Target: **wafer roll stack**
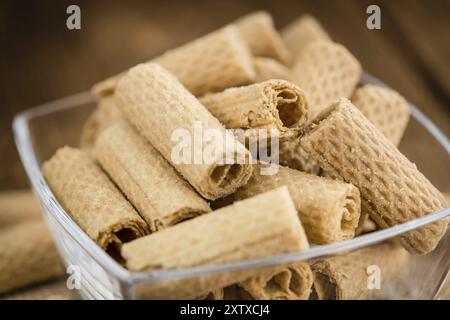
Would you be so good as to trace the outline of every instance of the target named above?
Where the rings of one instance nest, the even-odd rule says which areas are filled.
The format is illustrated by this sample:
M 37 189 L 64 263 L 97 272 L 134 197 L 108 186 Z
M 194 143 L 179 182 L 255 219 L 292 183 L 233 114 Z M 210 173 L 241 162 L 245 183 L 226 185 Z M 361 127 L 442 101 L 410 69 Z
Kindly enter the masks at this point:
M 0 231 L 0 293 L 19 288 L 28 285 L 44 281 L 64 275 L 64 270 L 59 260 L 58 254 L 54 245 L 51 237 L 44 223 L 38 220 L 28 221 L 5 228 Z
M 291 70 L 276 60 L 271 58 L 261 57 L 254 57 L 254 65 L 256 76 L 255 82 L 261 82 L 273 79 L 280 79 L 290 81 L 294 81 Z
M 240 87 L 227 89 L 223 92 L 206 95 L 198 100 L 218 119 L 228 128 L 237 129 L 255 129 L 268 130 L 273 129 L 277 131 L 281 139 L 285 139 L 289 137 L 295 136 L 300 129 L 308 123 L 309 107 L 302 90 L 293 84 L 283 80 L 268 80 L 268 81 Z
M 235 27 L 230 26 L 204 36 L 175 49 L 169 51 L 151 61 L 161 65 L 170 72 L 174 74 L 183 85 L 194 95 L 201 95 L 211 92 L 220 91 L 228 87 L 248 84 L 254 82 L 255 74 L 251 54 L 246 44 L 242 40 L 239 33 Z M 97 84 L 92 88 L 97 97 L 101 97 L 107 95 L 111 95 L 114 91 L 118 81 L 126 73 L 122 73 Z
M 123 243 L 147 234 L 149 229 L 144 221 L 97 165 L 83 151 L 73 148 L 65 147 L 58 150 L 52 158 L 44 163 L 42 170 L 48 184 L 61 205 L 82 229 L 103 249 L 114 256 Z
M 358 187 L 361 193 L 363 207 L 380 228 L 386 228 L 412 220 L 437 211 L 446 207 L 444 197 L 418 169 L 347 99 L 343 98 L 335 103 L 313 122 L 301 139 L 301 143 L 304 149 L 327 171 Z M 402 243 L 410 253 L 419 254 L 424 254 L 433 250 L 447 230 L 448 219 L 444 219 L 410 232 L 402 236 Z
M 32 220 L 36 220 L 40 218 L 40 207 L 38 202 L 30 190 L 15 190 L 11 191 L 6 191 L 0 192 L 0 228 L 5 228 L 20 223 Z
M 108 129 L 101 134 L 96 144 L 94 153 L 96 158 L 104 169 L 142 216 L 149 226 L 151 231 L 156 231 L 210 211 L 208 203 L 199 196 L 190 186 L 145 138 L 141 136 L 131 125 L 124 121 Z
M 410 113 L 406 100 L 399 94 L 395 91 L 391 89 L 369 84 L 357 89 L 351 98 L 352 102 L 363 114 L 369 120 L 396 146 L 398 146 L 409 121 Z
M 271 16 L 269 13 L 262 11 L 258 11 L 249 14 L 237 20 L 232 24 L 236 26 L 245 42 L 247 43 L 254 56 L 262 56 L 276 59 L 283 63 L 289 63 L 291 59 L 290 53 L 285 44 L 276 30 Z
M 222 263 L 266 257 L 285 252 L 304 250 L 309 247 L 306 237 L 287 188 L 282 187 L 246 200 L 237 202 L 229 206 L 141 238 L 126 244 L 122 247 L 122 254 L 126 261 L 127 267 L 133 271 L 139 271 L 155 269 L 170 269 Z
M 83 127 L 81 134 L 80 141 L 80 145 L 82 149 L 88 150 L 92 149 L 98 136 L 106 129 L 115 123 L 124 118 L 114 101 L 114 96 L 106 96 L 108 97 L 101 98 L 97 106 L 88 118 Z
M 342 45 L 328 41 L 321 40 L 310 43 L 299 55 L 293 68 L 293 74 L 297 83 L 306 93 L 311 106 L 311 119 L 318 115 L 321 111 L 325 109 L 334 101 L 342 97 L 350 98 L 361 76 L 362 70 L 361 66 L 354 56 Z
M 237 299 L 252 300 L 308 300 L 313 283 L 313 275 L 311 269 L 307 263 L 300 262 L 282 266 L 277 266 L 262 272 L 259 274 L 237 284 L 223 289 L 223 298 L 233 300 Z
M 279 145 L 279 158 L 280 164 L 288 167 L 294 169 L 308 173 L 316 175 L 320 175 L 321 169 L 317 162 L 309 156 L 305 150 L 301 146 L 298 137 L 294 137 L 285 141 L 281 141 Z
M 332 40 L 328 34 L 317 20 L 311 15 L 306 14 L 301 16 L 289 24 L 281 30 L 281 37 L 295 59 L 301 52 L 305 48 L 311 43 L 318 40 Z
M 326 258 L 315 261 L 311 266 L 314 276 L 314 290 L 318 299 L 323 300 L 336 300 L 363 299 L 367 298 L 370 292 L 369 287 L 371 271 L 371 267 L 379 268 L 382 284 L 391 280 L 400 274 L 408 261 L 409 256 L 406 250 L 401 246 L 394 242 L 387 242 L 374 245 L 345 254 Z
M 203 105 L 178 82 L 176 78 L 157 64 L 150 63 L 134 67 L 119 83 L 116 93 L 117 103 L 128 119 L 151 143 L 190 183 L 203 197 L 211 200 L 228 195 L 247 182 L 252 172 L 250 152 L 235 139 L 231 133 L 227 131 L 217 119 L 213 117 Z M 204 132 L 215 133 L 210 137 L 201 139 Z M 189 154 L 183 158 L 186 153 L 186 148 Z
M 235 200 L 239 200 L 251 197 L 257 194 L 269 191 L 281 186 L 287 186 L 295 206 L 308 238 L 312 242 L 320 244 L 332 243 L 353 238 L 360 218 L 360 198 L 358 189 L 354 186 L 348 183 L 333 180 L 308 174 L 300 171 L 280 166 L 275 174 L 271 175 L 264 175 L 263 169 L 265 165 L 259 164 L 254 166 L 253 175 L 247 184 L 239 189 L 231 196 Z

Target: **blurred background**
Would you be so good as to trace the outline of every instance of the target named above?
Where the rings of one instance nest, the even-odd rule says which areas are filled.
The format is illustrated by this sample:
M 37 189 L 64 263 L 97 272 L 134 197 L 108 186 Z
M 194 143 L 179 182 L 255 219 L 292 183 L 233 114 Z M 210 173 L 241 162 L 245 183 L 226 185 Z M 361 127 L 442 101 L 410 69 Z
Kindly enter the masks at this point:
M 365 70 L 380 78 L 420 108 L 446 135 L 450 137 L 450 43 L 448 39 L 450 28 L 450 0 L 421 1 L 417 0 L 376 1 L 354 0 L 242 0 L 214 1 L 210 0 L 190 1 L 104 1 L 33 1 L 1 0 L 0 5 L 0 85 L 0 190 L 26 188 L 28 183 L 15 147 L 11 127 L 13 117 L 18 112 L 49 101 L 90 89 L 94 83 L 220 27 L 251 11 L 266 10 L 273 15 L 277 28 L 283 27 L 301 14 L 310 13 L 318 19 L 335 41 L 344 44 L 361 62 Z M 413 160 L 441 191 L 450 192 L 449 158 L 430 137 L 426 137 L 417 124 L 411 123 L 400 149 L 408 155 L 414 154 Z M 366 25 L 366 7 L 375 3 L 381 7 L 381 30 L 367 30 Z M 67 30 L 66 25 L 66 7 L 76 3 L 81 9 L 81 30 Z M 51 292 L 65 290 L 65 282 L 58 282 L 47 287 L 45 298 Z M 42 288 L 38 296 L 34 291 L 19 294 L 20 299 L 42 297 Z M 427 145 L 428 152 L 419 151 L 417 145 Z
M 13 1 L 2 0 L 0 6 L 0 37 L 1 47 L 0 102 L 0 189 L 26 187 L 27 181 L 16 151 L 11 132 L 11 121 L 17 112 L 48 101 L 89 89 L 93 83 L 195 38 L 219 27 L 246 13 L 259 9 L 267 10 L 273 15 L 277 27 L 282 27 L 301 14 L 310 13 L 317 17 L 336 42 L 344 43 L 361 62 L 364 69 L 379 77 L 418 106 L 429 116 L 446 135 L 450 137 L 450 43 L 447 38 L 450 27 L 450 0 L 421 1 L 417 0 L 373 1 L 341 0 L 290 0 L 215 1 L 209 0 L 189 1 Z M 382 30 L 368 30 L 366 26 L 366 7 L 372 3 L 381 6 Z M 66 7 L 72 3 L 81 7 L 81 30 L 70 31 L 66 27 Z

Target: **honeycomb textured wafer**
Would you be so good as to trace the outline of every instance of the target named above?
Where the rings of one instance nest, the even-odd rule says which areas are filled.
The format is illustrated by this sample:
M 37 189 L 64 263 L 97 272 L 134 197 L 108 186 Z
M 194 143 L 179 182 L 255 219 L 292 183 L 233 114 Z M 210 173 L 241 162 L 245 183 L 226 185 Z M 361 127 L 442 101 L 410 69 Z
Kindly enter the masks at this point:
M 301 89 L 292 83 L 282 80 L 268 80 L 268 81 L 240 87 L 226 89 L 225 91 L 207 95 L 199 99 L 199 100 L 212 114 L 228 128 L 237 129 L 275 129 L 279 134 L 280 138 L 284 138 L 296 135 L 296 132 L 308 123 L 309 110 L 309 106 Z
M 88 150 L 92 149 L 98 136 L 106 129 L 115 123 L 120 121 L 124 117 L 115 103 L 113 96 L 107 96 L 100 99 L 97 106 L 88 118 L 83 127 L 81 134 L 80 141 L 80 145 L 82 149 Z
M 363 209 L 367 211 L 379 228 L 386 228 L 412 220 L 437 211 L 445 207 L 445 200 L 442 195 L 412 163 L 347 99 L 342 98 L 314 121 L 301 139 L 301 143 L 305 150 L 327 171 L 358 187 L 361 193 Z M 444 219 L 407 233 L 402 236 L 402 242 L 409 253 L 423 254 L 433 250 L 447 230 L 448 219 Z
M 368 84 L 356 90 L 351 98 L 352 102 L 363 114 L 368 119 L 396 146 L 398 146 L 409 121 L 410 111 L 406 101 L 402 96 L 392 89 L 382 87 Z
M 227 131 L 217 119 L 213 117 L 201 103 L 178 82 L 176 78 L 157 64 L 151 63 L 137 66 L 129 71 L 128 75 L 121 79 L 115 94 L 118 105 L 129 120 L 151 143 L 190 183 L 203 197 L 211 200 L 230 194 L 240 186 L 246 183 L 251 174 L 252 168 L 250 164 L 251 156 L 247 149 L 235 139 L 231 133 Z M 202 136 L 204 131 L 215 133 L 208 139 Z M 189 153 L 186 157 L 186 148 Z
M 5 228 L 13 225 L 31 220 L 36 220 L 40 218 L 40 207 L 38 202 L 30 190 L 12 190 L 8 191 L 4 191 L 0 192 L 0 228 Z
M 268 172 L 263 171 L 265 165 L 257 164 L 254 168 L 253 174 L 248 183 L 236 191 L 232 196 L 234 200 L 241 200 L 276 188 L 284 185 L 288 188 L 309 241 L 320 244 L 332 243 L 353 238 L 360 218 L 360 197 L 358 189 L 351 184 L 309 174 L 285 167 L 280 166 L 275 174 L 271 175 L 264 175 Z
M 104 169 L 142 216 L 149 226 L 151 231 L 156 231 L 210 211 L 208 203 L 199 196 L 191 187 L 161 155 L 157 150 L 128 123 L 124 121 L 104 131 L 97 140 L 94 153 L 96 158 Z
M 284 42 L 290 51 L 294 59 L 298 56 L 305 47 L 312 42 L 319 40 L 332 40 L 328 34 L 317 20 L 311 15 L 306 14 L 301 16 L 289 24 L 281 30 L 281 36 Z
M 238 293 L 238 297 L 249 297 L 250 299 L 261 300 L 306 300 L 309 298 L 313 282 L 313 275 L 310 266 L 306 263 L 301 262 L 297 263 L 293 263 L 288 265 L 275 267 L 237 284 L 237 287 L 244 292 Z
M 68 147 L 64 147 L 56 151 L 54 156 L 43 164 L 43 173 L 46 180 L 60 204 L 82 229 L 103 249 L 115 254 L 122 243 L 141 236 L 148 233 L 148 227 L 145 222 L 103 172 L 84 152 L 78 149 Z
M 261 82 L 273 79 L 280 79 L 289 81 L 293 81 L 292 71 L 278 61 L 271 58 L 261 57 L 254 57 L 254 65 L 256 76 L 255 82 Z
M 321 172 L 321 168 L 315 160 L 311 158 L 305 150 L 301 146 L 298 137 L 294 137 L 285 141 L 280 141 L 279 148 L 279 158 L 280 164 L 288 167 L 294 169 L 315 175 L 319 175 Z
M 295 78 L 295 83 L 299 85 L 306 93 L 311 106 L 311 120 L 332 103 L 342 97 L 350 98 L 361 76 L 362 71 L 361 66 L 354 56 L 342 45 L 328 41 L 323 40 L 310 43 L 299 55 L 293 68 L 293 74 Z
M 211 92 L 220 91 L 228 87 L 248 84 L 254 82 L 255 74 L 251 54 L 246 44 L 242 40 L 238 31 L 233 27 L 229 26 L 204 36 L 177 48 L 170 50 L 151 61 L 159 64 L 175 75 L 178 79 L 189 91 L 195 95 L 202 95 Z M 99 97 L 113 93 L 118 81 L 126 73 L 123 73 L 106 80 L 98 84 L 93 87 L 93 92 Z
M 387 242 L 360 249 L 346 254 L 320 259 L 314 262 L 311 266 L 314 276 L 314 290 L 319 300 L 335 300 L 364 299 L 368 297 L 369 291 L 368 287 L 370 282 L 369 276 L 374 272 L 375 268 L 379 268 L 381 284 L 387 282 L 399 275 L 409 259 L 409 255 L 403 247 L 393 242 Z
M 50 234 L 42 221 L 36 220 L 34 221 L 27 221 L 5 228 L 0 231 L 0 293 L 19 288 L 28 285 L 44 281 L 64 275 L 64 270 L 60 262 L 59 257 Z
M 286 186 L 246 200 L 237 202 L 229 206 L 138 239 L 123 245 L 122 254 L 126 261 L 128 268 L 133 271 L 140 271 L 152 269 L 167 269 L 180 268 L 245 260 L 249 259 L 266 257 L 291 251 L 306 250 L 309 246 L 304 231 Z
M 251 51 L 254 56 L 262 56 L 276 59 L 283 63 L 289 63 L 291 59 L 290 53 L 274 26 L 273 20 L 270 14 L 264 11 L 258 11 L 246 15 L 232 23 L 232 24 L 236 26 L 240 33 L 243 39 L 248 45 Z

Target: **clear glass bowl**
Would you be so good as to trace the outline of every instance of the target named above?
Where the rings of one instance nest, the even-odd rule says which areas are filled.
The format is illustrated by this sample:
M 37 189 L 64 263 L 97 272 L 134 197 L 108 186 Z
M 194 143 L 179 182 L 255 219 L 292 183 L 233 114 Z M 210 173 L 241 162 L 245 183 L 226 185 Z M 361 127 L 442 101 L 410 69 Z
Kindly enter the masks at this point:
M 314 246 L 306 252 L 295 252 L 262 259 L 176 270 L 144 272 L 130 272 L 114 260 L 97 246 L 78 226 L 64 210 L 57 201 L 43 178 L 40 168 L 42 162 L 49 158 L 58 148 L 67 145 L 77 146 L 82 125 L 94 107 L 94 97 L 89 93 L 82 93 L 25 111 L 17 115 L 13 125 L 16 142 L 23 164 L 33 187 L 40 201 L 44 217 L 51 231 L 65 266 L 75 266 L 76 270 L 81 272 L 79 294 L 86 299 L 140 299 L 156 292 L 163 298 L 170 298 L 170 291 L 196 284 L 215 277 L 225 276 L 229 273 L 290 262 L 308 260 L 372 245 L 450 215 L 450 208 L 423 217 L 391 228 L 373 232 L 348 241 L 328 245 Z M 443 297 L 443 286 L 449 273 L 450 261 L 450 235 L 448 231 L 436 250 L 425 256 L 413 256 L 400 276 L 376 292 L 376 298 L 399 299 L 434 299 Z M 400 148 L 439 189 L 446 192 L 450 191 L 450 183 L 448 179 L 450 142 L 415 106 L 411 105 L 412 116 Z M 363 78 L 363 83 L 381 83 L 366 73 Z

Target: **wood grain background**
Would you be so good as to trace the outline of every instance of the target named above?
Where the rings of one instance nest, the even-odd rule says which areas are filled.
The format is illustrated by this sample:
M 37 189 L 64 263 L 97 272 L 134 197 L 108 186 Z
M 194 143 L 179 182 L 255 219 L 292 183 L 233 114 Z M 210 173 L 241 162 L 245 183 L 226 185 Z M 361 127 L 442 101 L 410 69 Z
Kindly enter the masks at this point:
M 429 1 L 409 0 L 383 1 L 329 0 L 255 1 L 202 1 L 0 1 L 0 41 L 1 47 L 0 72 L 0 189 L 26 187 L 27 182 L 14 145 L 11 130 L 12 117 L 19 111 L 41 103 L 89 89 L 92 84 L 108 76 L 215 29 L 244 14 L 257 9 L 269 10 L 275 18 L 277 27 L 282 27 L 300 14 L 308 12 L 316 16 L 336 41 L 343 43 L 357 56 L 366 70 L 381 78 L 418 106 L 431 118 L 446 135 L 450 137 L 450 43 L 447 38 L 450 31 L 450 1 L 440 0 Z M 68 31 L 65 26 L 66 8 L 69 4 L 79 4 L 82 14 L 82 29 L 78 31 Z M 371 31 L 365 27 L 366 9 L 369 4 L 379 4 L 382 11 L 382 30 Z M 435 169 L 447 182 L 449 166 Z M 413 140 L 408 148 L 415 148 Z M 429 167 L 436 166 L 431 161 Z

